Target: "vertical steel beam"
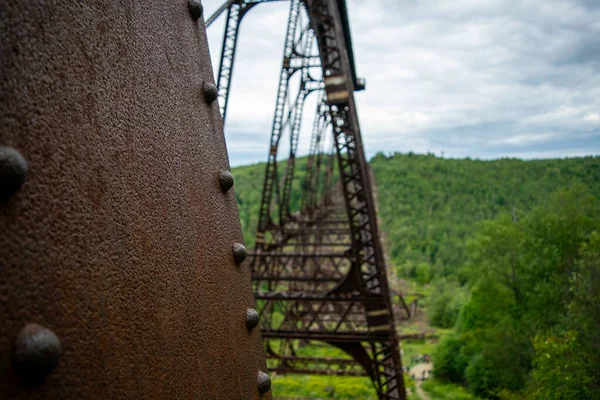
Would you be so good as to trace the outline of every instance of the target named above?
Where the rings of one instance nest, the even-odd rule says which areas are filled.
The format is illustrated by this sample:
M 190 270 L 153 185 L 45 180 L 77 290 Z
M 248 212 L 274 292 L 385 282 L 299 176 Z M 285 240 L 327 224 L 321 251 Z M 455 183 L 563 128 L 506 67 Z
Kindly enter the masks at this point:
M 386 337 L 381 342 L 382 352 L 374 352 L 375 377 L 376 387 L 381 398 L 405 398 L 405 392 L 398 343 L 396 335 L 382 247 L 380 242 L 374 201 L 354 101 L 354 82 L 342 28 L 340 11 L 335 0 L 312 0 L 309 7 L 313 28 L 317 34 L 328 101 L 332 118 L 339 170 L 343 193 L 349 220 L 352 242 L 353 266 L 358 268 L 360 287 L 339 288 L 345 291 L 358 289 L 360 293 L 381 297 L 381 303 L 366 307 L 368 325 L 378 324 L 381 315 L 385 315 Z
M 290 61 L 293 53 L 296 33 L 300 11 L 300 0 L 292 0 L 291 2 L 287 25 L 282 66 L 280 73 L 275 110 L 270 138 L 268 158 L 265 173 L 259 217 L 257 239 L 257 246 L 261 248 L 264 244 L 264 235 L 271 218 L 271 204 L 274 186 L 277 179 L 277 152 L 282 133 L 284 121 L 286 100 L 288 96 L 289 84 L 289 79 L 293 71 L 290 67 Z
M 0 307 L 0 397 L 5 400 L 90 399 L 189 399 L 266 400 L 271 398 L 260 330 L 248 317 L 248 308 L 256 308 L 248 268 L 239 267 L 242 235 L 233 184 L 228 175 L 229 166 L 221 116 L 212 93 L 214 80 L 204 24 L 198 22 L 203 11 L 199 0 L 157 1 L 87 1 L 57 0 L 36 2 L 0 0 Z
M 243 2 L 243 0 L 230 3 L 227 9 L 227 16 L 224 31 L 224 36 L 222 44 L 219 68 L 217 80 L 218 96 L 218 100 L 220 111 L 224 121 L 225 121 L 228 103 L 236 51 L 239 30 L 241 21 L 245 13 L 250 6 Z

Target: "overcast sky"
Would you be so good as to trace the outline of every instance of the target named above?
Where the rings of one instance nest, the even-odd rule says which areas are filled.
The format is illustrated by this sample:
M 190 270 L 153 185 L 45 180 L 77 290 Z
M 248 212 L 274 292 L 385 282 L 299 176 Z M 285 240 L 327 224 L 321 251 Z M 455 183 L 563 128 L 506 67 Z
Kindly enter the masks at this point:
M 497 158 L 504 157 L 535 158 L 566 157 L 600 154 L 600 0 L 347 0 L 358 76 L 366 78 L 367 90 L 355 93 L 363 138 L 368 158 L 379 152 L 430 152 L 447 157 Z M 289 2 L 284 1 L 258 5 L 245 16 L 241 29 L 225 131 L 231 164 L 235 166 L 266 160 L 283 48 L 283 42 Z M 215 74 L 218 69 L 225 14 L 207 29 Z M 225 0 L 203 0 L 206 18 Z M 303 126 L 309 129 L 312 122 L 313 107 L 307 104 Z M 307 145 L 301 145 L 300 151 L 305 154 Z M 302 142 L 309 142 L 304 130 Z

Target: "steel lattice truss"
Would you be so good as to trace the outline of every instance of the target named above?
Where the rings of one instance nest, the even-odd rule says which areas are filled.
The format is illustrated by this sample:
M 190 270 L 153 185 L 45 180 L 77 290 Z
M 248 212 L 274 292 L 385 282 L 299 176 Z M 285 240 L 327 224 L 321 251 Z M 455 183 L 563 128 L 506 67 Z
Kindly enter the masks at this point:
M 398 339 L 394 324 L 394 315 L 380 238 L 370 176 L 362 144 L 353 92 L 364 88 L 364 83 L 356 78 L 346 10 L 345 0 L 290 0 L 286 35 L 256 237 L 256 247 L 252 255 L 251 268 L 257 308 L 261 318 L 261 328 L 270 369 L 275 372 L 359 376 L 365 375 L 371 378 L 380 399 L 405 399 Z M 229 0 L 207 22 L 208 26 L 223 12 L 227 12 L 218 79 L 219 105 L 225 118 L 240 23 L 247 11 L 264 0 Z M 310 142 L 309 156 L 301 187 L 294 189 L 298 145 L 305 102 L 309 96 L 316 96 L 317 104 Z M 348 358 L 307 357 L 300 354 L 305 343 L 325 343 L 343 350 Z M 277 160 L 280 144 L 283 137 L 289 138 L 289 153 L 283 166 Z M 301 192 L 300 209 L 292 210 L 290 206 L 294 190 Z M 402 312 L 409 310 L 399 295 Z

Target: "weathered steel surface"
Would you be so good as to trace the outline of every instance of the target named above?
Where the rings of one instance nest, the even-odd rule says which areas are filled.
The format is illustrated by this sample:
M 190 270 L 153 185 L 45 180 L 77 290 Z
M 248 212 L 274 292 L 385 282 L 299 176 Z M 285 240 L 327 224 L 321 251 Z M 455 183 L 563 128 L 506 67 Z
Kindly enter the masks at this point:
M 8 197 L 0 202 L 0 396 L 9 399 L 270 399 L 259 329 L 247 329 L 247 309 L 254 306 L 247 261 L 237 266 L 232 253 L 233 244 L 242 242 L 234 190 L 222 192 L 220 178 L 228 164 L 218 103 L 205 100 L 204 81 L 214 85 L 203 21 L 193 19 L 187 0 L 163 1 L 65 1 L 32 2 L 1 0 L 0 5 L 0 147 L 15 148 L 27 163 L 22 186 L 12 172 L 0 175 L 0 191 Z M 27 381 L 32 369 L 18 366 L 40 363 L 43 376 L 40 381 Z

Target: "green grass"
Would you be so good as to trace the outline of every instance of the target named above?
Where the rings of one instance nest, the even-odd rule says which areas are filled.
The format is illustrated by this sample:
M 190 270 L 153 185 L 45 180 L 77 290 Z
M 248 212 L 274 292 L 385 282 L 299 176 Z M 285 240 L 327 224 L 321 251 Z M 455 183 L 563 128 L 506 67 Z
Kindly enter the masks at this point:
M 462 386 L 450 384 L 442 383 L 434 379 L 424 381 L 421 388 L 430 396 L 431 400 L 478 400 L 479 398 L 472 395 Z
M 365 377 L 348 377 L 326 376 L 294 375 L 279 375 L 273 374 L 272 378 L 273 382 L 272 390 L 275 398 L 278 396 L 293 397 L 309 397 L 335 399 L 376 399 L 375 391 L 369 378 Z
M 311 376 L 309 375 L 282 375 L 272 374 L 273 388 L 273 394 L 276 399 L 277 396 L 286 397 L 295 397 L 337 399 L 375 399 L 376 397 L 374 389 L 370 379 L 366 377 Z M 349 357 L 343 351 L 335 347 L 319 345 L 320 346 L 303 346 L 297 347 L 297 355 L 301 356 L 320 357 Z M 273 341 L 272 345 L 278 347 L 278 341 Z
M 436 302 L 432 301 L 438 293 L 435 283 L 441 280 L 464 282 L 463 266 L 467 260 L 466 242 L 480 222 L 508 213 L 521 217 L 539 205 L 552 193 L 561 188 L 580 183 L 589 188 L 593 194 L 600 198 L 600 156 L 574 159 L 526 161 L 511 159 L 489 161 L 440 159 L 430 155 L 425 156 L 396 154 L 389 156 L 379 154 L 370 161 L 377 184 L 378 214 L 390 271 L 400 278 L 412 280 L 398 291 L 409 294 L 404 298 L 409 304 L 417 294 L 425 296 L 418 301 L 419 306 L 426 314 L 435 310 Z M 277 396 L 349 399 L 366 399 L 375 398 L 373 386 L 368 378 L 293 375 L 275 376 L 273 378 L 273 393 Z M 233 169 L 236 180 L 236 194 L 246 246 L 251 248 L 254 244 L 265 167 L 262 163 Z M 423 382 L 422 388 L 432 400 L 457 399 L 476 399 L 462 387 L 432 380 Z M 411 356 L 419 354 L 433 354 L 437 340 L 403 342 L 403 363 L 411 368 Z M 299 209 L 307 159 L 299 157 L 291 197 L 291 210 Z M 431 330 L 424 319 L 414 321 L 398 326 L 398 333 L 415 333 Z M 331 357 L 341 356 L 338 349 L 303 347 L 300 355 Z M 418 400 L 414 390 L 415 382 L 405 379 L 410 400 Z M 450 330 L 437 330 L 440 341 Z M 274 315 L 275 324 L 280 322 L 281 315 Z

